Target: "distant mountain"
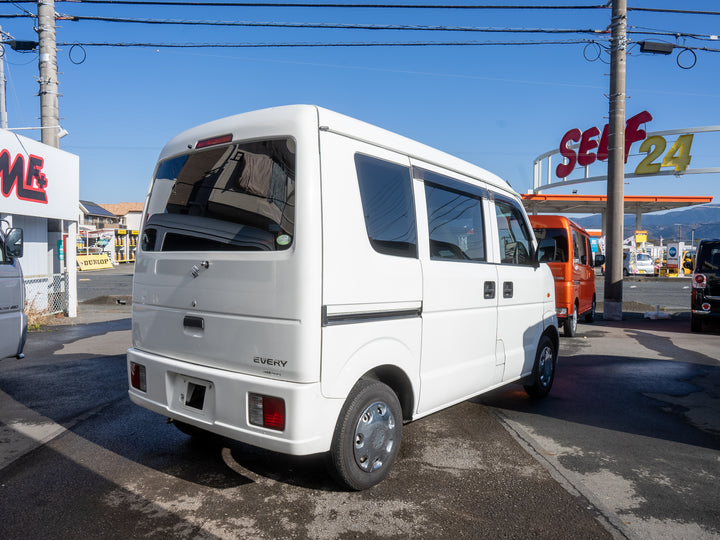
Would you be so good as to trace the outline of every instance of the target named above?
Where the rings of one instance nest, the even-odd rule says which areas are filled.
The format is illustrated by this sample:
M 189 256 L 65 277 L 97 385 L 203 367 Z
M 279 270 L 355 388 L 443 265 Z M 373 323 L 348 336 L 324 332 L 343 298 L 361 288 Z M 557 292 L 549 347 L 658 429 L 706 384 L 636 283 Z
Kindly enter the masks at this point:
M 671 241 L 683 241 L 689 244 L 694 235 L 696 241 L 705 238 L 720 238 L 720 205 L 711 204 L 658 214 L 643 214 L 642 219 L 642 230 L 648 230 L 648 241 L 658 244 L 661 237 L 664 243 Z M 573 220 L 586 229 L 601 229 L 601 215 L 595 215 L 584 218 L 580 218 Z M 624 238 L 631 236 L 635 230 L 635 217 L 631 215 L 626 215 L 624 221 Z

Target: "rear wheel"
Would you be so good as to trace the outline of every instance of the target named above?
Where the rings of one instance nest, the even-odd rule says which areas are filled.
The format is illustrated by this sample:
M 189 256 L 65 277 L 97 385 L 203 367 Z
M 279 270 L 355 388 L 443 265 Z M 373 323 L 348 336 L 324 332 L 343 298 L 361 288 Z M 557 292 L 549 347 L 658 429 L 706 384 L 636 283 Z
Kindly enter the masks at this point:
M 585 319 L 584 319 L 586 323 L 590 323 L 594 322 L 595 318 L 596 304 L 596 300 L 594 296 L 593 298 L 591 308 L 591 310 L 585 314 Z
M 528 395 L 534 398 L 543 398 L 547 396 L 552 386 L 554 379 L 557 357 L 557 350 L 553 341 L 547 335 L 543 335 L 539 342 L 532 374 L 531 377 L 531 384 L 523 386 Z
M 697 317 L 691 314 L 691 331 L 694 332 L 701 332 L 702 330 L 702 321 Z
M 363 490 L 378 484 L 386 477 L 398 454 L 402 435 L 402 411 L 397 395 L 386 385 L 376 380 L 360 380 L 351 392 L 341 412 L 336 426 L 328 459 L 329 471 L 340 484 L 352 490 Z
M 187 435 L 191 436 L 194 440 L 209 442 L 218 438 L 218 436 L 211 432 L 187 423 L 173 419 L 172 418 L 172 423 L 178 430 Z
M 574 337 L 577 332 L 578 316 L 577 312 L 578 308 L 577 302 L 574 306 L 573 313 L 568 315 L 564 322 L 563 331 L 564 329 L 564 336 L 569 337 Z

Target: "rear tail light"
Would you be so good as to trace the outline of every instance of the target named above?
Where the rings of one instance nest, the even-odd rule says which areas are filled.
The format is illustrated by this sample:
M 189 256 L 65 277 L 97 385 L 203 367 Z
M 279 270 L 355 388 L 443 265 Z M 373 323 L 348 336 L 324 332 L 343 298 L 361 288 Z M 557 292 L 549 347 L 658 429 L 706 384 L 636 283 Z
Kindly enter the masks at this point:
M 146 375 L 146 369 L 144 365 L 138 364 L 134 362 L 130 362 L 130 372 L 131 386 L 146 393 L 147 390 Z
M 694 274 L 692 284 L 693 288 L 705 288 L 707 285 L 707 279 L 705 275 L 703 274 Z
M 263 427 L 274 430 L 283 431 L 285 426 L 285 404 L 283 399 L 275 397 L 262 395 L 253 393 L 249 393 L 248 398 L 250 424 Z

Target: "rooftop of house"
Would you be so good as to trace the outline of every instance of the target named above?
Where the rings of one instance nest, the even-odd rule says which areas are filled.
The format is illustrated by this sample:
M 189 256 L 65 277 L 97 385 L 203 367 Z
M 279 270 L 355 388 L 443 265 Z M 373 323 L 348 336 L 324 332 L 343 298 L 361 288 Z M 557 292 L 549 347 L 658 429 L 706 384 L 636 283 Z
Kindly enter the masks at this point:
M 141 213 L 143 210 L 144 203 L 140 202 L 121 202 L 123 203 L 107 204 L 99 204 L 99 206 L 117 216 L 123 216 L 133 212 Z

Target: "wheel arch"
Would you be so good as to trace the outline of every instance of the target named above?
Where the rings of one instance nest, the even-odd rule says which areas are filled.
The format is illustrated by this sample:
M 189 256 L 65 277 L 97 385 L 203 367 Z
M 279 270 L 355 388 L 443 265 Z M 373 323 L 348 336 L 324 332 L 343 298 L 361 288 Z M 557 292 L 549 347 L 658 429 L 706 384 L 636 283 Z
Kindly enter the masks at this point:
M 392 389 L 400 402 L 403 413 L 403 419 L 407 421 L 411 420 L 414 412 L 415 404 L 415 394 L 412 383 L 406 373 L 397 366 L 391 365 L 380 365 L 362 375 L 361 380 L 365 379 L 376 380 L 385 384 Z
M 548 336 L 552 342 L 555 349 L 556 357 L 558 357 L 560 340 L 558 328 L 554 326 L 548 326 L 544 331 L 542 335 L 544 336 Z

